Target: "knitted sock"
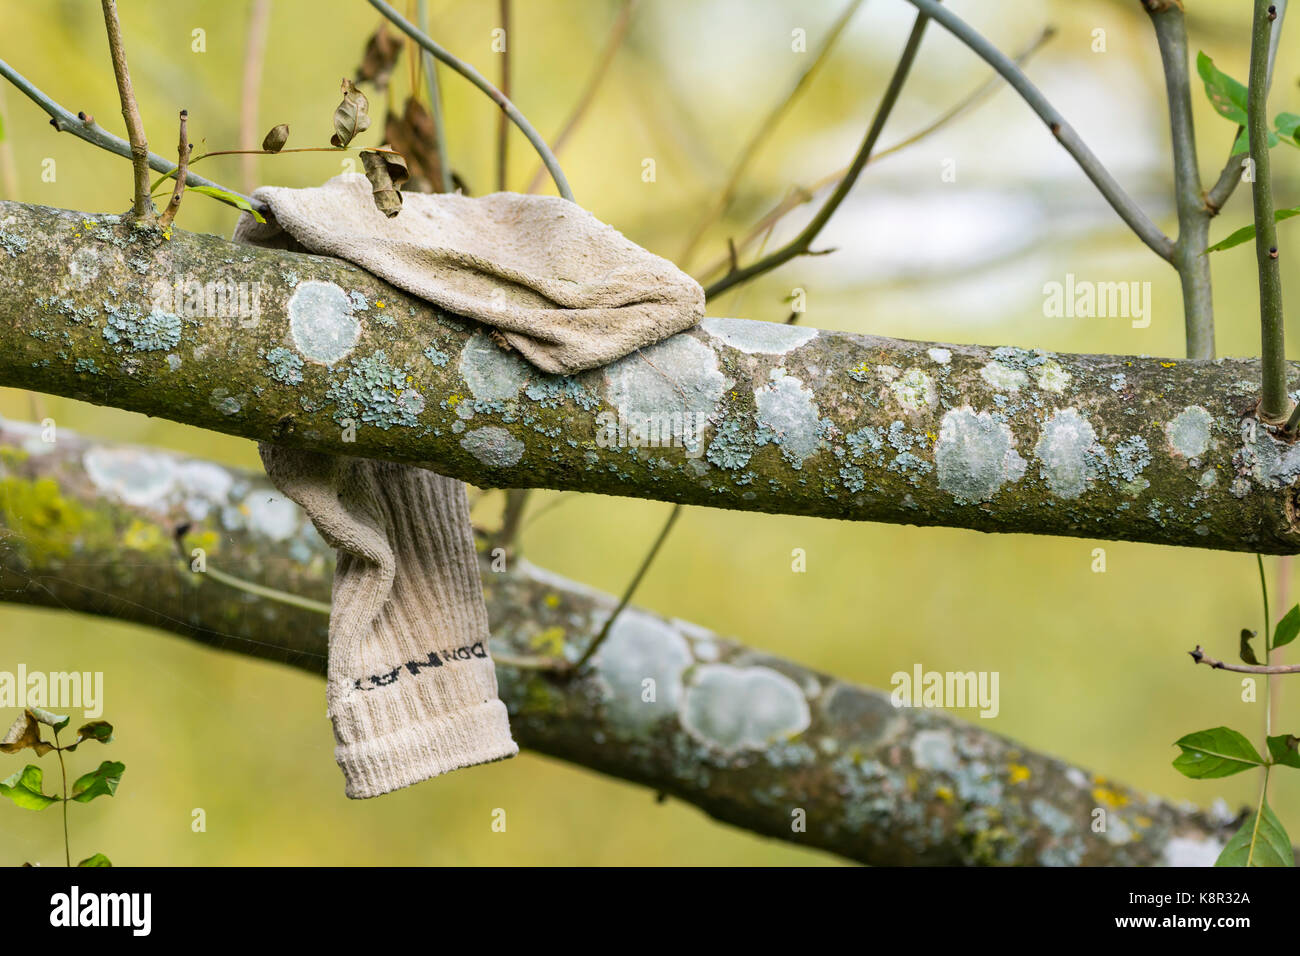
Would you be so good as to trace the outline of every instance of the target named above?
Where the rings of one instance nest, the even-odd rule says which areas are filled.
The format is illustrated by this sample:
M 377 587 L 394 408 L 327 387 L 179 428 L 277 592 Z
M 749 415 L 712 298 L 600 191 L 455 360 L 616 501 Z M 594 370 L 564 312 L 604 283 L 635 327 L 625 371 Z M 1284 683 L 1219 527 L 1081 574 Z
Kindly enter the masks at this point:
M 463 483 L 416 467 L 261 444 L 259 448 L 267 472 L 279 489 L 302 506 L 337 554 L 329 632 L 327 704 L 337 743 L 335 757 L 345 777 L 347 797 L 374 797 L 456 769 L 512 756 L 519 751 L 510 734 L 506 709 L 498 698 L 494 667 L 488 649 L 488 625 Z

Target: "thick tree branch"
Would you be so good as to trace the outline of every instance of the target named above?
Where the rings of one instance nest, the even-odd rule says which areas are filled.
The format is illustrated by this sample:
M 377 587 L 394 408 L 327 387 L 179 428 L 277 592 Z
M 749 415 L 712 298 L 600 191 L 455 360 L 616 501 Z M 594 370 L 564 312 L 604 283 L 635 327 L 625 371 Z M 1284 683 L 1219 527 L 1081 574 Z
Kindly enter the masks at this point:
M 483 574 L 503 699 L 510 709 L 513 732 L 525 747 L 648 786 L 696 805 L 717 819 L 770 836 L 873 864 L 1209 864 L 1228 834 L 1207 816 L 1118 785 L 933 710 L 894 708 L 887 694 L 845 683 L 684 623 L 628 608 L 584 676 L 566 681 L 503 663 L 511 654 L 562 653 L 572 661 L 608 617 L 615 600 L 520 561 L 494 574 L 492 554 L 484 553 Z M 326 645 L 325 615 L 236 590 L 213 579 L 217 568 L 320 601 L 329 598 L 332 556 L 301 511 L 277 493 L 264 477 L 157 450 L 83 440 L 63 429 L 51 437 L 36 426 L 0 421 L 0 599 L 141 622 L 225 649 L 321 672 Z M 643 702 L 643 680 L 655 679 L 655 702 Z M 191 571 L 201 557 L 209 571 Z M 178 527 L 183 557 L 173 544 Z
M 1248 416 L 1257 399 L 1257 361 L 1194 362 L 923 343 L 719 318 L 609 366 L 569 378 L 544 375 L 495 345 L 475 325 L 446 316 L 351 265 L 323 257 L 245 247 L 176 230 L 169 242 L 106 216 L 2 202 L 0 214 L 0 383 L 152 414 L 226 433 L 335 452 L 424 464 L 483 487 L 548 487 L 764 512 L 1150 542 L 1263 553 L 1300 552 L 1293 486 L 1300 477 L 1300 450 Z M 656 432 L 685 437 L 668 447 L 634 447 L 648 416 Z M 1095 289 L 1114 315 L 1124 286 Z

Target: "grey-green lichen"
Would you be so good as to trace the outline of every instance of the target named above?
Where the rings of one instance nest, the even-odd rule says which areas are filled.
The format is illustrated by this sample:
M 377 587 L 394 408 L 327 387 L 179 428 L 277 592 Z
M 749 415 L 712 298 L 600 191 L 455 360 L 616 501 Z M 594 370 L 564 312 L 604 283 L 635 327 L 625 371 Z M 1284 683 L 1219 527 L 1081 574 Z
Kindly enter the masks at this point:
M 146 314 L 134 307 L 128 305 L 107 314 L 101 336 L 111 344 L 137 351 L 166 351 L 173 348 L 179 343 L 181 335 L 181 320 L 177 315 L 154 308 Z
M 940 487 L 961 504 L 977 503 L 991 499 L 1006 482 L 1018 480 L 1024 473 L 1027 464 L 1014 448 L 1015 438 L 1009 426 L 996 420 L 987 412 L 977 412 L 967 406 L 949 411 L 944 415 L 935 452 Z
M 287 304 L 290 334 L 295 347 L 304 358 L 315 363 L 332 365 L 347 356 L 356 345 L 361 332 L 361 324 L 354 314 L 357 303 L 335 283 L 310 280 L 299 284 Z
M 341 424 L 349 421 L 372 425 L 384 430 L 396 427 L 413 428 L 420 424 L 420 415 L 426 405 L 423 396 L 413 385 L 414 377 L 408 370 L 390 363 L 384 350 L 378 350 L 369 356 L 350 359 L 346 366 L 331 379 L 325 398 L 335 407 L 334 420 Z
M 297 385 L 302 383 L 303 360 L 295 353 L 283 347 L 276 347 L 264 353 L 264 357 L 270 368 L 269 374 L 277 381 L 287 385 Z
M 487 467 L 498 468 L 511 467 L 519 463 L 525 453 L 525 444 L 512 436 L 506 429 L 495 426 L 487 426 L 471 430 L 460 440 L 459 445 Z

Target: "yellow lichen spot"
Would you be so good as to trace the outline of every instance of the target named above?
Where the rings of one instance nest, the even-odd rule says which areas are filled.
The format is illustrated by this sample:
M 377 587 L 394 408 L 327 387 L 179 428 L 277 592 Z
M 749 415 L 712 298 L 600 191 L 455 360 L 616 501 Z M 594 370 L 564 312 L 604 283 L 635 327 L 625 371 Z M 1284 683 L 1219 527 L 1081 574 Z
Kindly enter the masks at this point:
M 547 594 L 543 601 L 548 608 L 555 608 L 559 606 L 560 602 L 558 595 L 551 593 L 552 594 Z
M 556 626 L 547 629 L 531 637 L 529 643 L 532 648 L 547 656 L 558 657 L 563 654 L 565 643 L 565 631 L 562 627 Z
M 133 520 L 123 536 L 123 544 L 127 549 L 141 551 L 150 551 L 166 546 L 166 539 L 162 531 L 156 524 L 143 522 L 138 520 Z
M 79 238 L 81 237 L 81 233 L 77 232 L 73 232 L 73 238 Z
M 1031 775 L 1029 768 L 1023 765 L 1013 763 L 1008 766 L 1008 782 L 1014 785 L 1030 779 Z
M 946 786 L 940 786 L 935 789 L 935 794 L 937 797 L 945 802 L 950 803 L 954 802 L 955 796 L 952 790 Z
M 376 300 L 376 307 L 380 309 L 385 308 L 385 303 L 381 300 Z
M 1127 796 L 1120 792 L 1106 786 L 1104 778 L 1097 778 L 1093 781 L 1097 784 L 1092 791 L 1093 799 L 1099 804 L 1114 808 L 1124 807 L 1129 802 Z
M 446 403 L 449 409 L 453 409 L 454 410 L 463 399 L 459 394 L 452 394 L 446 399 Z
M 1164 368 L 1170 368 L 1175 367 L 1176 363 L 1174 362 L 1161 362 L 1160 365 Z

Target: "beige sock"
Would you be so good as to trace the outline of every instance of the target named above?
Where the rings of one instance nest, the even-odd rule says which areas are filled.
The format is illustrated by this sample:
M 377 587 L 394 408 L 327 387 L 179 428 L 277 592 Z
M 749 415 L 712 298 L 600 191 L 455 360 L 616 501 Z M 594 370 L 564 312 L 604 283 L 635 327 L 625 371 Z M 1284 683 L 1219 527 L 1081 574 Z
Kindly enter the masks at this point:
M 261 444 L 259 448 L 267 471 L 278 488 L 304 508 L 322 535 L 337 551 L 329 634 L 327 704 L 337 743 L 335 757 L 345 776 L 347 797 L 374 797 L 456 769 L 512 756 L 519 751 L 511 736 L 505 707 L 498 698 L 494 667 L 488 649 L 488 625 L 463 483 L 416 467 Z

